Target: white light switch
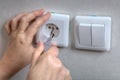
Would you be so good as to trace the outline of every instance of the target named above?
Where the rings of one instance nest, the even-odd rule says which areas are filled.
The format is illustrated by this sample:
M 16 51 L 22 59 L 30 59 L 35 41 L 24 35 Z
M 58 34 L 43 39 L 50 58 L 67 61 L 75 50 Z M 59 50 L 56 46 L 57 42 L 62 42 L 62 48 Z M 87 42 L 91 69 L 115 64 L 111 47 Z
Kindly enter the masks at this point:
M 80 23 L 79 26 L 79 32 L 78 30 L 79 34 L 79 40 L 81 41 L 79 41 L 81 45 L 87 46 L 91 46 L 91 24 Z
M 75 19 L 74 33 L 75 43 L 75 47 L 78 49 L 95 50 L 102 51 L 108 51 L 110 50 L 111 42 L 111 17 L 107 17 L 93 16 L 76 16 Z
M 52 42 L 53 42 L 59 47 L 67 47 L 69 43 L 69 17 L 70 19 L 69 15 L 63 14 L 52 13 L 50 19 L 42 26 L 40 28 L 37 34 L 37 38 L 36 41 L 37 39 L 36 43 L 37 42 L 41 41 L 46 42 L 47 39 L 49 38 L 51 30 L 50 31 L 49 27 L 46 27 L 51 24 L 57 26 L 57 27 L 59 34 L 55 37 L 53 37 Z
M 105 29 L 104 24 L 92 24 L 92 46 L 95 47 L 105 47 Z

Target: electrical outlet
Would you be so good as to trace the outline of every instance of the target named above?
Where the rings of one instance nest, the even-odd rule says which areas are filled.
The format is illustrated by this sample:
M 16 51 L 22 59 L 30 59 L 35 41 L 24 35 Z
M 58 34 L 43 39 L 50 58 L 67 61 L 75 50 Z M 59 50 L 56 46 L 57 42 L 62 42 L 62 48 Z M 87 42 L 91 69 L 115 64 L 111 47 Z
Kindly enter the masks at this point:
M 37 39 L 36 43 L 37 42 L 41 41 L 46 42 L 46 41 L 49 37 L 50 35 L 51 29 L 53 26 L 56 30 L 55 31 L 55 35 L 52 40 L 53 43 L 54 41 L 55 45 L 56 43 L 58 47 L 67 47 L 69 43 L 69 17 L 70 19 L 69 15 L 62 14 L 52 13 L 50 19 L 42 26 L 40 28 L 37 34 L 36 41 Z

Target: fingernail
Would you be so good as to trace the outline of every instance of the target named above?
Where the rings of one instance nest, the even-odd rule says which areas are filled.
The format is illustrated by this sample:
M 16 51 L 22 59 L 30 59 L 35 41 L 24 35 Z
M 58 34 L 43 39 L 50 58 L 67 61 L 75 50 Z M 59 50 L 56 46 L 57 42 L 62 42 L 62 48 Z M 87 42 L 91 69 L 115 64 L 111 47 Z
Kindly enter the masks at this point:
M 40 46 L 41 46 L 42 42 L 43 41 L 39 41 L 37 45 Z
M 49 17 L 51 17 L 51 13 L 49 12 L 48 11 L 45 15 Z
M 45 13 L 44 12 L 44 9 L 40 9 L 39 12 L 41 14 Z

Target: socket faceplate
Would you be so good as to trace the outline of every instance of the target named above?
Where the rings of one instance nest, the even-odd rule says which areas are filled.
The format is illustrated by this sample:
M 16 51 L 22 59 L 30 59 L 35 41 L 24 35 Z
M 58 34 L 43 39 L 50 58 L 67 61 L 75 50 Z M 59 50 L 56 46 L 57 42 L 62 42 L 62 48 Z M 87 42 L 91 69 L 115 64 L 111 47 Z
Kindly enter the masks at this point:
M 50 27 L 51 29 L 53 25 L 55 29 L 56 29 L 54 33 L 55 33 L 55 37 L 52 39 L 52 43 L 53 42 L 59 47 L 67 47 L 69 43 L 69 15 L 62 14 L 58 14 L 54 13 L 55 14 L 52 14 L 49 20 L 42 26 L 40 28 L 37 34 L 37 38 L 36 41 L 37 39 L 36 43 L 37 42 L 41 41 L 46 42 L 47 39 L 49 38 L 51 30 Z

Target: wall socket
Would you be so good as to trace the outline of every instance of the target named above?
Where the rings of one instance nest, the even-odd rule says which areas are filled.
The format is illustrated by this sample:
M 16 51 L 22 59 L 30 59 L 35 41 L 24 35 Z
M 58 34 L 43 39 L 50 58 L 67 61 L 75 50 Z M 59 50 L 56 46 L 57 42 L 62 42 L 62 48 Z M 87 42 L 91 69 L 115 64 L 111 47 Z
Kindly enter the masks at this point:
M 69 15 L 63 14 L 52 13 L 50 19 L 42 26 L 40 28 L 37 34 L 37 40 L 36 38 L 37 42 L 41 41 L 46 42 L 47 39 L 49 38 L 52 26 L 54 26 L 56 30 L 55 35 L 55 36 L 52 41 L 53 42 L 56 44 L 57 44 L 58 47 L 67 47 L 69 44 L 69 23 L 70 19 Z

